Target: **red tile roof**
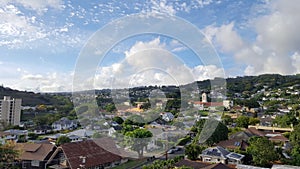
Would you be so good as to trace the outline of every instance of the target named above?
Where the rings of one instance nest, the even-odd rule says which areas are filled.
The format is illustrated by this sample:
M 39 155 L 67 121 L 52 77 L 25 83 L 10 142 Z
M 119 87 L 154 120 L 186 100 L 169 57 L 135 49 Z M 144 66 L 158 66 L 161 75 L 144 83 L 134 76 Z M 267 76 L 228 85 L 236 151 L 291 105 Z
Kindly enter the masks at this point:
M 93 141 L 91 140 L 87 140 L 89 141 L 76 142 L 72 143 L 68 143 L 61 145 L 61 147 L 67 159 L 71 169 L 75 169 L 79 168 L 82 163 L 83 165 L 83 159 L 80 159 L 80 156 L 85 157 L 85 162 L 84 164 L 86 168 L 102 165 L 109 163 L 116 162 L 114 161 L 119 161 L 123 158 L 121 156 L 114 154 L 102 148 Z
M 193 103 L 195 104 L 204 105 L 205 106 L 212 107 L 219 106 L 223 106 L 223 103 L 221 102 L 203 102 L 197 101 Z

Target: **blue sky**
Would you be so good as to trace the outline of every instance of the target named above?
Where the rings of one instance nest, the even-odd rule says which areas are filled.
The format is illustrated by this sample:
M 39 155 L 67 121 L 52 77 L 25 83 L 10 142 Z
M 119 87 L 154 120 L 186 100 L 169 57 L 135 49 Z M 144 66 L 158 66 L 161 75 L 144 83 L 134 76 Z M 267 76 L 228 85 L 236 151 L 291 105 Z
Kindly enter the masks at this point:
M 80 52 L 89 42 L 89 40 L 96 32 L 109 23 L 124 17 L 135 14 L 152 15 L 162 14 L 165 16 L 182 18 L 193 25 L 202 32 L 203 36 L 216 52 L 215 56 L 219 57 L 222 64 L 203 64 L 190 48 L 174 38 L 156 34 L 146 34 L 127 38 L 114 46 L 99 64 L 97 71 L 92 80 L 96 88 L 125 87 L 138 85 L 159 84 L 172 84 L 187 83 L 192 80 L 201 80 L 220 76 L 229 77 L 247 75 L 256 75 L 266 73 L 295 74 L 300 72 L 300 57 L 299 53 L 300 35 L 298 31 L 300 24 L 300 4 L 299 0 L 275 0 L 271 1 L 265 0 L 242 1 L 230 0 L 219 1 L 211 0 L 191 0 L 187 1 L 147 0 L 143 3 L 137 0 L 121 1 L 98 1 L 26 0 L 4 0 L 0 6 L 0 75 L 1 83 L 5 86 L 17 89 L 40 92 L 71 91 L 73 84 L 73 78 Z M 143 52 L 151 49 L 156 49 L 151 52 Z M 188 73 L 192 78 L 186 79 Z M 155 67 L 160 63 L 162 67 Z M 114 79 L 114 84 L 110 83 Z

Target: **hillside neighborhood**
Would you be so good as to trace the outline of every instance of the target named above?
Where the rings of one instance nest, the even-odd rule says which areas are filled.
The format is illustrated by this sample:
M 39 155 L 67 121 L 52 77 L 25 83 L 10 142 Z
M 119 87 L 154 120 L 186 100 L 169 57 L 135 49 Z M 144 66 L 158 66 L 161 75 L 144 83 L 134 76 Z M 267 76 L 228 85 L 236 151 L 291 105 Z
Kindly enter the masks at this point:
M 197 91 L 190 90 L 180 90 L 188 88 L 189 84 L 185 86 L 149 86 L 132 88 L 127 90 L 121 89 L 114 91 L 114 97 L 111 90 L 96 90 L 96 97 L 97 107 L 93 107 L 91 103 L 85 102 L 78 106 L 74 106 L 72 100 L 81 99 L 80 95 L 73 96 L 69 93 L 36 94 L 35 98 L 48 98 L 53 103 L 45 104 L 45 102 L 34 101 L 28 104 L 21 101 L 28 99 L 25 95 L 17 98 L 19 92 L 10 92 L 10 96 L 4 94 L 12 89 L 2 87 L 1 94 L 6 95 L 0 100 L 1 124 L 0 140 L 1 146 L 0 168 L 20 168 L 37 169 L 52 168 L 56 169 L 99 168 L 141 168 L 145 169 L 168 168 L 231 169 L 265 168 L 284 169 L 299 168 L 300 164 L 300 79 L 299 75 L 288 76 L 274 75 L 262 75 L 249 77 L 226 78 L 228 90 L 225 95 L 213 93 L 206 81 L 195 82 L 198 86 Z M 160 91 L 165 97 L 150 97 L 152 91 Z M 182 91 L 190 93 L 188 99 L 183 97 Z M 89 93 L 84 98 L 94 98 Z M 130 96 L 127 100 L 123 99 L 126 95 Z

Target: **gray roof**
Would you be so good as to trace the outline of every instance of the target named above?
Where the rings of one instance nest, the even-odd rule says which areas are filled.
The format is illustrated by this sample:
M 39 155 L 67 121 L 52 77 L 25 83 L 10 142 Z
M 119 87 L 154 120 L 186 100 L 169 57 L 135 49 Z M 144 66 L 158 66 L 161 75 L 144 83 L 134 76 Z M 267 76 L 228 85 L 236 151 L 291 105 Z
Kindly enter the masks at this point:
M 202 155 L 213 156 L 221 157 L 223 158 L 227 158 L 227 155 L 231 153 L 230 152 L 222 147 L 218 146 L 216 147 L 208 148 L 203 151 L 202 150 Z
M 242 132 L 238 132 L 233 134 L 228 138 L 233 139 L 240 139 L 247 140 L 254 135 L 252 134 L 244 131 L 240 131 Z
M 275 163 L 272 167 L 272 169 L 300 169 L 300 167 L 298 166 L 284 165 L 275 165 Z
M 237 169 L 268 169 L 270 168 L 265 168 L 248 165 L 238 164 L 236 166 Z
M 69 125 L 73 123 L 76 123 L 78 121 L 74 120 L 69 120 L 68 118 L 64 117 L 59 120 L 53 123 L 55 125 L 59 124 L 64 125 Z
M 245 156 L 237 153 L 232 152 L 225 157 L 227 157 L 231 159 L 240 160 L 242 160 L 244 157 Z
M 76 135 L 80 137 L 89 137 L 93 135 L 94 131 L 90 130 L 82 129 L 78 129 L 80 130 L 71 131 L 73 132 L 68 133 L 68 135 Z

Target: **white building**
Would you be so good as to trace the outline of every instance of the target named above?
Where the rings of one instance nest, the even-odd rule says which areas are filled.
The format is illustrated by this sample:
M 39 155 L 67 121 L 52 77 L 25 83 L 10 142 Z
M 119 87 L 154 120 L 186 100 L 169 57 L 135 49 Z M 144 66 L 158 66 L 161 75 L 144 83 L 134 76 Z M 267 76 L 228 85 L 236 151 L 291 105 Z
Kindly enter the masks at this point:
M 12 98 L 9 96 L 4 96 L 3 100 L 0 100 L 0 120 L 4 122 L 9 125 L 20 125 L 21 107 L 22 99 L 18 99 Z
M 172 113 L 168 112 L 167 112 L 163 114 L 162 115 L 162 119 L 168 122 L 172 121 L 174 119 L 174 115 Z
M 207 103 L 208 102 L 207 99 L 207 95 L 204 91 L 204 93 L 202 93 L 202 101 L 203 103 Z
M 61 119 L 57 121 L 52 124 L 52 129 L 55 131 L 67 130 L 71 130 L 76 129 L 78 125 L 77 120 L 69 120 L 68 118 L 64 117 L 62 118 Z

